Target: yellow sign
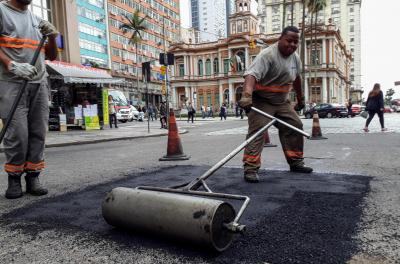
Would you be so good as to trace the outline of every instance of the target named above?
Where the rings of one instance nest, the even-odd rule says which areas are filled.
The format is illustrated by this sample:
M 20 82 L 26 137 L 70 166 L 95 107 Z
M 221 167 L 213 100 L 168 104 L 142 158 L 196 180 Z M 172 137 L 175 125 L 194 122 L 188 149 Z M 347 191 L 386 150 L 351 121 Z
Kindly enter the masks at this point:
M 109 115 L 108 98 L 108 91 L 107 89 L 103 89 L 102 94 L 103 100 L 102 104 L 103 110 L 103 121 L 104 125 L 108 125 L 109 123 Z
M 161 93 L 162 91 L 162 95 L 166 95 L 166 88 L 164 84 L 162 86 Z
M 100 128 L 99 122 L 99 118 L 98 116 L 88 117 L 90 116 L 85 116 L 85 129 L 88 130 L 99 130 Z

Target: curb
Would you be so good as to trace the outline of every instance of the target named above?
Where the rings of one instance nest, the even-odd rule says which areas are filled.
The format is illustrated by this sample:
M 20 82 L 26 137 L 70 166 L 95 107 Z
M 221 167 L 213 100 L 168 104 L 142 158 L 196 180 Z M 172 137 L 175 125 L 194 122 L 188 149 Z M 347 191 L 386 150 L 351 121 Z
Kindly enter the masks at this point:
M 168 132 L 165 133 L 152 135 L 147 135 L 133 136 L 123 137 L 109 138 L 94 140 L 78 142 L 69 142 L 61 143 L 47 144 L 46 143 L 45 148 L 52 148 L 69 146 L 80 145 L 93 144 L 106 142 L 117 141 L 128 140 L 144 138 L 157 137 L 167 136 Z M 189 133 L 188 130 L 183 129 L 185 130 L 180 131 L 179 134 L 185 134 Z M 0 153 L 4 152 L 4 148 L 0 148 Z

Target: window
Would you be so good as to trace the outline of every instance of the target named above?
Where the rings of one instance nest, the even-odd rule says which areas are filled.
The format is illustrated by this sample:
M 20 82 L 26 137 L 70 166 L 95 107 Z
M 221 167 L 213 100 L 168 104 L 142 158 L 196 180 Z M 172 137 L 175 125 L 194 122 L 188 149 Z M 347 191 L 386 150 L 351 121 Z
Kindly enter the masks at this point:
M 209 59 L 207 59 L 205 64 L 206 68 L 206 74 L 207 76 L 211 75 L 211 60 Z
M 311 64 L 314 65 L 319 65 L 320 61 L 320 50 L 312 50 L 311 53 Z
M 350 8 L 350 13 L 354 12 L 354 8 Z
M 354 38 L 350 38 L 350 42 L 354 42 Z
M 203 62 L 200 58 L 200 60 L 198 60 L 198 76 L 203 76 Z
M 350 28 L 350 32 L 354 32 L 354 25 L 351 25 Z
M 215 74 L 219 73 L 219 62 L 218 58 L 215 58 L 213 62 L 213 69 Z
M 182 77 L 183 77 L 185 73 L 184 70 L 184 64 L 179 64 L 179 76 Z
M 229 63 L 230 65 L 229 59 L 224 59 L 223 63 L 224 61 L 224 74 L 228 74 L 229 70 Z

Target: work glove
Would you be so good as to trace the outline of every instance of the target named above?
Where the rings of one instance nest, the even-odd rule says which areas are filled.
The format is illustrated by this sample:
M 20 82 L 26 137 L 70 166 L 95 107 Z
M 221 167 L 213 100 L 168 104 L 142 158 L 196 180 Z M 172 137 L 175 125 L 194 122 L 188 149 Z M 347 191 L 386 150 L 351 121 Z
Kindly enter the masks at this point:
M 251 109 L 252 105 L 252 98 L 251 94 L 244 92 L 246 93 L 243 93 L 241 98 L 239 102 L 238 103 L 240 107 L 244 109 L 247 114 Z
M 53 25 L 49 22 L 45 20 L 42 20 L 39 25 L 39 28 L 42 34 L 42 35 L 47 36 L 54 35 L 58 35 L 59 33 L 57 29 L 56 29 L 54 25 Z
M 8 66 L 8 71 L 12 73 L 16 76 L 23 79 L 27 80 L 31 80 L 34 78 L 33 77 L 37 75 L 37 71 L 36 67 L 31 65 L 28 63 L 20 63 L 13 61 L 11 61 Z
M 303 108 L 304 110 L 305 105 L 304 100 L 299 101 L 296 105 L 295 104 L 294 110 L 298 112 L 302 110 Z

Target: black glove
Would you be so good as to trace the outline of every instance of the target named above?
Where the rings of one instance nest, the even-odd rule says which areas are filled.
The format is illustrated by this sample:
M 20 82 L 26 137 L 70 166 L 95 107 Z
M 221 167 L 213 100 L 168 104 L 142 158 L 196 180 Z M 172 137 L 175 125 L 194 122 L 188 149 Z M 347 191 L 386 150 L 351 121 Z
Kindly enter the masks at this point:
M 247 114 L 251 109 L 252 105 L 252 97 L 251 95 L 247 93 L 243 93 L 241 98 L 239 102 L 238 103 L 240 107 L 244 109 Z

